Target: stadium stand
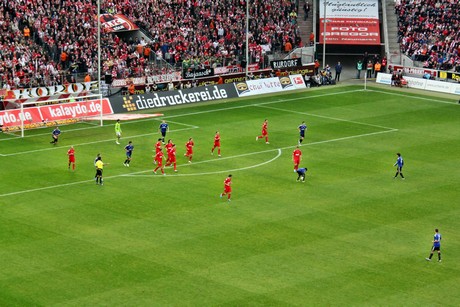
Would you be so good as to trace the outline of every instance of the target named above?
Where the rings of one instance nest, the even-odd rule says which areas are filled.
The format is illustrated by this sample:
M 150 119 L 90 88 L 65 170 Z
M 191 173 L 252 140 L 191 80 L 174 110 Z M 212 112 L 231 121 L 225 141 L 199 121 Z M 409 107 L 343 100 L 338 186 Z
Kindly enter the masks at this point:
M 142 38 L 122 37 L 109 32 L 101 35 L 102 74 L 109 74 L 114 78 L 164 73 L 172 70 L 196 66 L 218 66 L 236 63 L 244 60 L 246 4 L 243 0 L 207 1 L 171 1 L 145 0 L 140 8 L 139 2 L 131 0 L 109 0 L 101 3 L 101 13 L 123 14 L 138 25 L 146 35 Z M 96 0 L 80 0 L 76 1 L 62 0 L 39 1 L 35 0 L 21 0 L 15 1 L 1 0 L 0 5 L 0 26 L 2 30 L 0 37 L 0 70 L 2 74 L 1 87 L 5 89 L 40 86 L 82 81 L 87 72 L 92 76 L 97 70 L 97 21 L 94 17 L 97 13 Z M 264 62 L 263 52 L 268 50 L 282 52 L 302 44 L 297 23 L 297 9 L 295 2 L 270 0 L 266 1 L 256 0 L 250 6 L 250 62 Z M 155 65 L 160 61 L 166 61 L 170 64 L 168 68 Z
M 460 69 L 460 21 L 460 5 L 458 1 L 444 0 L 397 0 L 395 3 L 395 12 L 398 16 L 398 34 L 402 52 L 416 61 L 422 61 L 424 67 L 445 70 Z

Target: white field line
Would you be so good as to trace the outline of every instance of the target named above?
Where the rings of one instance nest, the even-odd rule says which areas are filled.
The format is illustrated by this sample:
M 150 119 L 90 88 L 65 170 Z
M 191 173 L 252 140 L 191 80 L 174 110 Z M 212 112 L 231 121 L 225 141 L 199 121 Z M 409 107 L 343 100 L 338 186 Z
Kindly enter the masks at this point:
M 90 179 L 92 180 L 87 180 L 56 185 L 32 189 L 25 190 L 2 194 L 0 194 L 0 197 L 5 197 L 39 191 L 81 184 L 86 183 L 94 183 L 94 179 Z M 207 160 L 194 163 L 191 165 L 202 163 L 206 163 L 229 159 L 239 158 L 245 156 L 252 155 L 274 151 L 278 151 L 277 157 L 264 163 L 269 163 L 273 160 L 277 158 L 281 154 L 281 150 L 293 148 L 297 146 L 288 146 L 286 147 L 266 150 L 255 152 L 247 153 L 239 155 Z M 395 129 L 393 130 L 389 130 L 371 133 L 357 135 L 351 136 L 328 140 L 321 141 L 304 144 L 300 147 L 310 146 L 327 143 L 334 142 L 356 138 L 369 136 L 398 131 Z M 107 179 L 130 176 L 135 175 L 147 173 L 152 171 L 151 169 L 143 171 L 104 177 Z M 180 166 L 189 165 L 189 164 L 178 165 Z M 160 175 L 159 178 L 164 176 Z M 228 173 L 228 170 L 224 171 Z M 250 167 L 246 167 L 245 169 Z
M 250 169 L 262 166 L 272 162 L 281 156 L 281 148 L 277 149 L 273 149 L 278 151 L 278 154 L 273 158 L 267 161 L 257 164 L 245 167 L 233 169 L 217 171 L 187 174 L 174 174 L 173 177 L 188 176 L 197 176 L 215 174 L 225 173 L 229 172 L 233 172 Z M 124 177 L 137 177 L 141 176 L 148 177 L 162 177 L 162 175 L 144 174 L 144 173 L 153 171 L 149 170 L 149 171 L 145 171 L 134 173 L 122 175 Z M 260 151 L 262 152 L 258 152 L 240 155 L 226 158 L 233 158 L 244 156 L 257 154 L 264 153 L 264 151 Z M 194 164 L 207 163 L 211 161 L 215 161 L 224 160 L 225 158 L 220 158 L 216 160 L 211 160 L 201 161 Z M 192 164 L 185 163 L 178 166 L 191 166 Z M 274 150 L 269 150 L 272 151 Z
M 354 90 L 323 94 L 307 96 L 303 96 L 295 98 L 287 99 L 278 99 L 261 103 L 257 103 L 239 106 L 228 107 L 209 110 L 183 114 L 168 116 L 162 117 L 165 118 L 173 118 L 186 116 L 193 115 L 197 115 L 222 111 L 230 110 L 234 109 L 238 109 L 257 106 L 270 104 L 274 104 L 282 102 L 294 101 L 298 100 L 302 100 L 319 97 L 323 97 L 332 95 L 336 95 L 356 92 L 360 91 L 364 91 L 360 89 L 361 90 Z
M 122 127 L 126 125 L 133 124 L 146 121 L 163 121 L 161 120 L 165 117 L 151 117 L 147 118 L 143 118 L 136 120 L 126 120 L 122 122 Z M 90 126 L 86 127 L 69 129 L 70 130 L 65 130 L 62 132 L 71 132 L 84 130 L 101 128 L 101 125 L 89 124 Z M 46 133 L 35 134 L 31 135 L 25 135 L 24 138 L 29 138 L 42 136 L 51 134 L 51 132 L 46 132 Z M 20 136 L 15 135 L 12 133 L 7 132 L 6 134 L 12 135 L 13 137 L 9 139 L 0 139 L 0 142 L 4 141 L 8 141 L 20 138 Z M 197 126 L 190 125 L 178 122 L 176 122 L 168 121 L 168 122 L 182 125 L 191 127 L 198 128 Z M 46 131 L 51 131 L 50 128 L 54 128 L 52 126 L 48 127 L 41 127 L 36 129 L 49 129 Z M 116 124 L 106 124 L 102 127 L 108 127 L 113 126 Z M 70 126 L 73 124 L 68 124 L 64 125 L 60 125 L 59 127 L 66 126 Z
M 232 159 L 250 155 L 254 155 L 268 152 L 272 151 L 277 150 L 278 152 L 277 156 L 268 161 L 255 165 L 238 169 L 234 169 L 229 171 L 234 171 L 252 168 L 260 166 L 271 162 L 278 158 L 281 154 L 281 149 L 270 149 L 272 150 L 261 151 L 226 157 L 206 160 L 194 163 L 192 164 L 199 164 L 206 163 L 215 162 L 228 159 Z M 16 195 L 45 190 L 56 188 L 61 188 L 67 186 L 76 185 L 90 182 L 95 183 L 94 179 L 90 179 L 92 180 L 87 180 L 56 185 L 26 190 L 8 193 L 0 194 L 0 197 L 3 197 Z M 148 172 L 152 173 L 152 169 L 144 170 L 145 171 L 134 172 L 127 174 L 123 174 L 104 177 L 104 181 L 107 179 L 123 177 L 134 176 L 139 176 L 139 174 L 148 173 Z M 191 165 L 188 163 L 179 165 L 179 167 L 182 166 Z M 213 173 L 200 173 L 203 175 Z M 178 176 L 178 174 L 173 174 L 174 177 Z M 227 172 L 230 170 L 220 171 L 223 172 Z M 153 174 L 148 176 L 154 177 Z M 162 175 L 155 177 L 163 177 Z M 220 173 L 219 171 L 215 173 Z
M 379 93 L 391 95 L 405 97 L 416 99 L 424 100 L 432 102 L 437 102 L 441 103 L 454 105 L 458 105 L 458 102 L 447 101 L 445 100 L 441 100 L 425 97 L 418 97 L 410 95 L 398 93 L 396 92 L 388 92 L 379 90 L 371 89 L 367 91 L 371 91 Z
M 298 112 L 296 111 L 279 108 L 266 106 L 262 105 L 255 105 L 262 108 L 266 108 L 284 112 L 288 112 L 298 114 L 302 114 L 314 117 L 316 117 L 333 120 L 356 124 L 361 125 L 379 128 L 382 129 L 390 130 L 394 130 L 395 128 L 388 127 L 377 125 L 360 122 L 338 118 L 320 115 L 304 112 Z
M 60 149 L 63 147 L 58 147 L 52 146 L 54 147 L 45 148 L 34 150 L 19 152 L 8 154 L 0 154 L 0 156 L 13 156 L 32 153 L 51 150 Z M 74 144 L 72 145 L 74 146 L 79 146 L 90 145 L 100 143 L 109 142 L 113 142 L 115 138 L 110 138 L 112 139 L 101 140 L 97 141 Z M 172 132 L 183 131 L 200 128 L 197 126 L 186 125 L 190 127 L 189 128 L 185 128 L 172 130 L 169 132 Z M 152 133 L 142 134 L 131 136 L 130 135 L 130 139 L 131 139 L 152 135 L 157 135 L 158 133 L 159 132 L 154 132 Z
M 129 124 L 136 123 L 144 121 L 153 121 L 151 120 L 160 121 L 163 119 L 180 117 L 192 115 L 196 115 L 214 112 L 250 107 L 255 106 L 259 106 L 276 103 L 308 99 L 311 98 L 323 97 L 356 92 L 369 91 L 377 92 L 379 93 L 398 96 L 430 101 L 443 103 L 448 104 L 456 104 L 455 102 L 451 102 L 447 101 L 415 96 L 377 90 L 371 89 L 363 90 L 365 89 L 358 89 L 354 90 L 344 91 L 332 93 L 304 96 L 288 99 L 279 99 L 262 103 L 239 106 L 229 107 L 210 110 L 184 114 L 176 115 L 151 118 L 147 118 L 136 120 L 124 121 L 123 123 L 124 125 Z M 94 126 L 69 130 L 67 131 L 74 131 L 99 128 L 101 127 L 95 124 Z M 27 135 L 23 137 L 25 138 L 40 136 L 47 135 L 51 133 L 41 133 L 43 134 Z M 7 141 L 18 138 L 17 137 L 9 139 L 0 139 L 0 142 Z M 108 126 L 112 126 L 115 124 L 105 125 Z M 318 115 L 308 114 L 314 116 L 320 116 Z
M 147 118 L 143 119 L 124 122 L 123 124 L 134 123 L 145 121 L 162 121 L 163 119 L 180 117 L 194 115 L 198 115 L 207 113 L 225 111 L 233 109 L 245 108 L 250 107 L 260 107 L 269 104 L 273 104 L 281 102 L 300 100 L 308 98 L 322 97 L 327 96 L 355 92 L 364 90 L 360 90 L 344 91 L 335 93 L 316 95 L 305 97 L 304 96 L 290 99 L 285 99 L 270 101 L 263 103 L 254 104 L 239 106 L 228 107 L 210 110 L 184 114 L 152 118 Z M 38 152 L 43 151 L 53 150 L 60 147 L 49 147 L 51 148 L 46 148 L 28 151 L 14 153 L 8 154 L 0 154 L 1 157 L 12 156 L 18 155 Z M 74 146 L 90 145 L 93 144 L 106 142 L 113 141 L 113 138 L 108 140 L 103 140 L 78 144 L 74 144 Z M 101 126 L 96 126 L 94 127 L 89 127 L 73 129 L 68 131 L 75 131 L 89 129 L 99 128 Z M 177 122 L 175 122 L 168 120 L 168 122 L 182 125 L 187 126 L 194 128 L 198 128 L 200 127 Z M 130 137 L 132 138 L 141 137 L 156 134 L 154 133 L 150 133 L 148 134 L 137 135 Z M 33 137 L 38 136 L 49 135 L 50 133 L 40 134 L 25 136 L 28 137 Z M 301 113 L 288 110 L 283 110 L 287 112 L 292 112 L 300 114 L 307 114 L 305 113 Z M 341 121 L 348 122 L 352 122 L 354 121 L 350 121 L 342 119 L 335 119 Z M 188 129 L 177 129 L 170 131 L 182 131 Z M 369 124 L 353 122 L 364 125 L 369 125 Z M 386 129 L 390 129 L 392 128 L 380 127 Z M 9 139 L 5 139 L 0 141 L 11 140 Z M 314 117 L 316 115 L 310 114 Z M 317 115 L 316 116 L 321 117 Z

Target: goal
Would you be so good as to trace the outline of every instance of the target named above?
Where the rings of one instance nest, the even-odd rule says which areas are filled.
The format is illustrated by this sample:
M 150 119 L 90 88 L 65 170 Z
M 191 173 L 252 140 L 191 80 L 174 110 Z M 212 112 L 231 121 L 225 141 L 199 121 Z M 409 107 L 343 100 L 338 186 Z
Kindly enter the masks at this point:
M 2 115 L 3 131 L 8 133 L 20 131 L 20 136 L 24 137 L 25 130 L 49 127 L 51 126 L 71 124 L 78 122 L 85 122 L 91 124 L 96 124 L 103 125 L 103 115 L 112 112 L 110 105 L 107 99 L 103 99 L 101 94 L 95 94 L 91 95 L 54 99 L 43 101 L 24 102 L 17 104 L 18 108 L 4 111 Z

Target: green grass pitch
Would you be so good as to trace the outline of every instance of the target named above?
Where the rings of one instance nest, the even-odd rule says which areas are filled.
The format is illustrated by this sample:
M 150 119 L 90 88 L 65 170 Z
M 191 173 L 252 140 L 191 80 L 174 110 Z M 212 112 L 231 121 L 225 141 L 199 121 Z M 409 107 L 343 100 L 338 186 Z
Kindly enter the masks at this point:
M 101 127 L 82 123 L 63 127 L 58 146 L 50 145 L 51 128 L 27 131 L 24 139 L 5 134 L 0 135 L 0 306 L 447 306 L 460 306 L 460 206 L 460 124 L 459 105 L 451 98 L 421 96 L 409 90 L 392 91 L 377 87 L 338 86 L 306 91 L 161 110 L 163 117 L 122 122 L 122 145 L 115 145 L 114 121 L 108 121 Z M 166 167 L 166 176 L 153 175 L 152 157 L 161 119 L 167 120 L 171 129 L 167 136 L 177 144 L 178 172 Z M 298 139 L 297 126 L 305 120 L 309 128 L 303 146 L 303 165 L 309 168 L 306 183 L 296 182 L 291 156 Z M 442 262 L 427 262 L 435 227 L 442 233 Z M 103 186 L 95 185 L 93 160 L 98 152 L 106 163 Z M 232 203 L 219 198 L 225 177 L 231 173 L 233 177 Z M 393 179 L 397 151 L 405 158 L 404 174 L 407 180 Z M 215 130 L 221 131 L 222 157 L 210 154 Z M 266 117 L 269 121 L 270 144 L 255 140 Z M 67 150 L 71 144 L 76 148 L 77 170 L 67 170 Z M 196 141 L 192 165 L 184 157 L 185 143 L 190 136 Z M 125 146 L 130 139 L 135 147 L 130 168 L 123 166 Z

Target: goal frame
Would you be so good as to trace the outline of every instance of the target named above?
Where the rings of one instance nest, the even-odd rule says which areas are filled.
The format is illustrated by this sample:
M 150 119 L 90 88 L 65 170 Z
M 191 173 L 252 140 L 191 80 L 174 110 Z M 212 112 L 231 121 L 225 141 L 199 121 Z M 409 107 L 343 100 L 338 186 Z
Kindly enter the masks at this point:
M 103 94 L 91 94 L 89 95 L 77 96 L 73 96 L 65 98 L 50 99 L 42 101 L 33 101 L 20 103 L 20 122 L 21 138 L 25 137 L 24 136 L 25 126 L 25 116 L 24 111 L 27 107 L 32 105 L 40 108 L 42 104 L 48 104 L 51 102 L 57 102 L 57 104 L 63 104 L 76 102 L 81 101 L 88 101 L 92 100 L 97 101 L 100 107 L 100 112 L 98 116 L 99 118 L 99 126 L 103 126 Z

